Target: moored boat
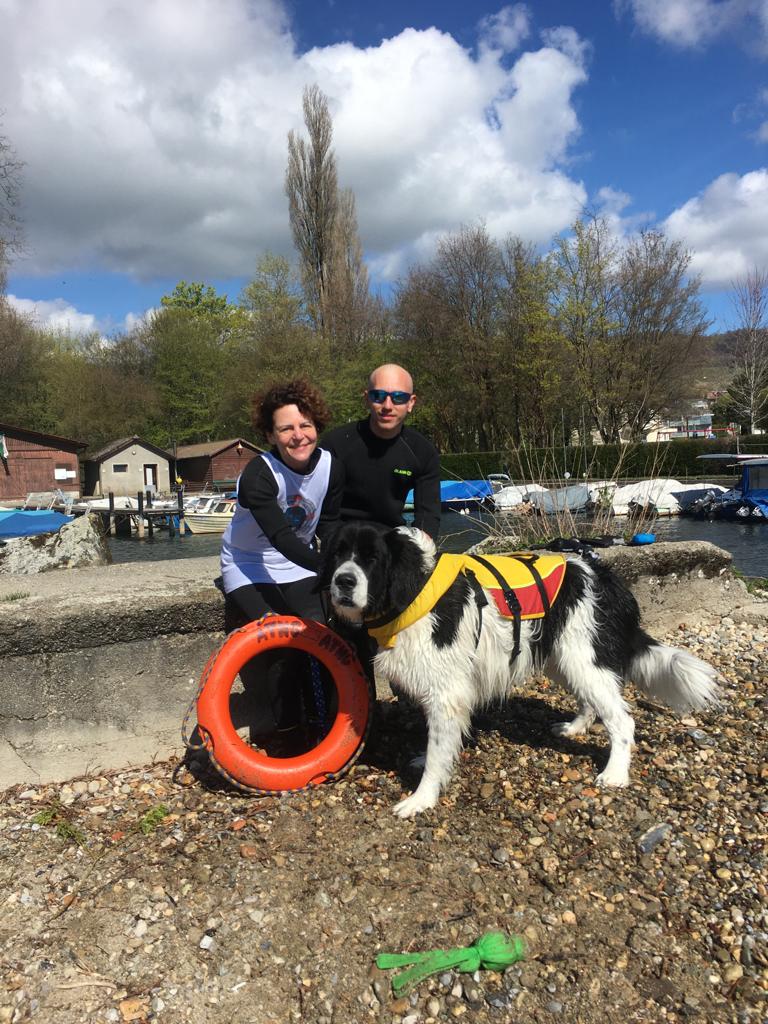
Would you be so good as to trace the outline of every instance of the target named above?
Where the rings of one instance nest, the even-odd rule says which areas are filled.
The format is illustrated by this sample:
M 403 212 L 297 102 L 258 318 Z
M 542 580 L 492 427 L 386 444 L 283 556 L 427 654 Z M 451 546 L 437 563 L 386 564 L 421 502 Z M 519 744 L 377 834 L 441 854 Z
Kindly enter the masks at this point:
M 0 539 L 5 540 L 57 532 L 65 525 L 71 522 L 74 517 L 52 510 L 28 510 L 0 509 Z
M 692 507 L 691 513 L 702 518 L 719 519 L 730 521 L 768 523 L 768 456 L 747 457 L 720 456 L 723 460 L 730 459 L 729 466 L 740 471 L 739 483 L 731 489 L 705 495 Z
M 199 510 L 185 511 L 184 520 L 187 530 L 194 534 L 202 534 L 223 533 L 231 521 L 236 507 L 236 499 L 219 497 L 203 505 Z

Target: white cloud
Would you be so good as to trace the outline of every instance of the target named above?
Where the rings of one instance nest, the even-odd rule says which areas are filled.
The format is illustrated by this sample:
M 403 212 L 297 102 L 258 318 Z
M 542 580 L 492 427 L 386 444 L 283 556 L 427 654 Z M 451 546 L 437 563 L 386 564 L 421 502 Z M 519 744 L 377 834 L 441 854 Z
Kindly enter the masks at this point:
M 733 280 L 743 275 L 755 267 L 768 267 L 768 169 L 762 168 L 741 176 L 731 173 L 720 176 L 701 193 L 673 212 L 665 221 L 664 228 L 670 237 L 681 241 L 693 251 L 692 270 L 701 274 L 704 285 L 711 288 L 728 288 Z
M 299 54 L 279 0 L 110 0 L 77 0 L 0 0 L 0 93 L 6 113 L 4 128 L 25 163 L 23 216 L 31 259 L 18 269 L 30 272 L 92 267 L 149 277 L 209 279 L 249 274 L 263 249 L 289 252 L 290 240 L 283 184 L 287 130 L 300 128 L 303 85 L 316 82 L 330 98 L 341 183 L 355 189 L 361 235 L 366 249 L 382 267 L 399 267 L 408 253 L 424 250 L 438 234 L 482 217 L 494 233 L 512 231 L 541 242 L 568 225 L 587 198 L 582 184 L 567 172 L 571 148 L 580 131 L 572 94 L 587 79 L 584 45 L 572 29 L 551 30 L 542 44 L 511 61 L 502 52 L 520 43 L 528 29 L 528 11 L 521 5 L 506 7 L 483 25 L 476 56 L 439 30 L 407 30 L 366 50 L 345 42 Z M 495 35 L 497 52 L 482 45 Z
M 131 311 L 125 315 L 122 325 L 122 329 L 126 332 L 130 332 L 148 321 L 154 313 L 158 311 L 158 307 L 150 307 L 142 313 L 138 314 Z
M 530 34 L 530 13 L 526 5 L 522 3 L 504 7 L 497 13 L 485 17 L 478 23 L 480 48 L 509 54 L 515 51 Z
M 641 31 L 654 36 L 666 43 L 682 48 L 703 46 L 726 33 L 739 31 L 743 32 L 751 45 L 764 45 L 768 34 L 768 6 L 764 0 L 615 0 L 615 8 L 620 12 L 629 9 Z
M 31 318 L 39 327 L 72 335 L 88 334 L 98 330 L 97 318 L 92 314 L 81 312 L 62 298 L 47 300 L 33 300 L 9 294 L 7 298 L 11 306 L 21 313 Z

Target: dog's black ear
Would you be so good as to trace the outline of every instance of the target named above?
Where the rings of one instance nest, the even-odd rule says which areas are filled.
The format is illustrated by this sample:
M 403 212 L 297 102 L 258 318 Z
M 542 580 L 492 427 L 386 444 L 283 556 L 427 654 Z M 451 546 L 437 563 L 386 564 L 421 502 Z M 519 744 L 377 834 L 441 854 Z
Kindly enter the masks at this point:
M 334 569 L 335 555 L 338 545 L 338 539 L 344 524 L 340 524 L 320 540 L 320 561 L 316 589 L 321 590 L 329 588 Z
M 398 530 L 391 530 L 384 537 L 390 563 L 387 567 L 389 596 L 391 606 L 399 609 L 408 607 L 424 584 L 426 576 L 422 552 L 412 538 Z

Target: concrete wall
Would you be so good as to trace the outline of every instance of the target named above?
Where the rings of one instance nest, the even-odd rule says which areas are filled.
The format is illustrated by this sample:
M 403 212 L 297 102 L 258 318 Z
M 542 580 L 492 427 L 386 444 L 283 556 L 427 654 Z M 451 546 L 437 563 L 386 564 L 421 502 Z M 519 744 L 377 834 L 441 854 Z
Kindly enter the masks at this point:
M 33 576 L 0 575 L 0 788 L 18 783 L 63 780 L 94 770 L 146 763 L 181 750 L 179 727 L 208 656 L 222 640 L 223 599 L 211 582 L 218 573 L 217 557 L 54 571 Z M 730 555 L 704 542 L 685 545 L 662 543 L 648 547 L 607 549 L 604 556 L 629 581 L 641 605 L 647 629 L 658 634 L 684 620 L 689 625 L 726 614 L 748 621 L 751 615 L 764 615 L 768 605 L 755 606 L 740 581 L 729 572 Z
M 217 557 L 153 563 L 122 564 L 92 569 L 59 570 L 35 576 L 0 576 L 0 788 L 22 782 L 61 780 L 95 769 L 145 763 L 181 749 L 179 730 L 184 713 L 196 689 L 203 664 L 223 638 L 223 598 L 211 583 L 218 572 Z

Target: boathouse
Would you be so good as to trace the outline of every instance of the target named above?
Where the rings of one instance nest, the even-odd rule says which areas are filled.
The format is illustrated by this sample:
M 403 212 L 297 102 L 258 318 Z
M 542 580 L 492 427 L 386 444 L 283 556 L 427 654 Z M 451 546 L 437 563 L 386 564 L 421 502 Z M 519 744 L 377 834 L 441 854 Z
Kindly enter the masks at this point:
M 12 501 L 23 500 L 32 492 L 60 492 L 75 499 L 80 498 L 80 476 L 78 454 L 88 446 L 85 442 L 27 429 L 0 421 L 0 501 Z
M 186 490 L 192 492 L 207 490 L 227 490 L 233 488 L 239 476 L 247 464 L 264 449 L 243 438 L 224 440 L 177 447 L 177 473 L 182 479 Z
M 171 489 L 172 454 L 137 436 L 132 436 L 111 442 L 85 460 L 84 493 L 89 496 L 107 496 L 110 492 L 117 496 L 136 496 L 138 492 L 169 493 Z

